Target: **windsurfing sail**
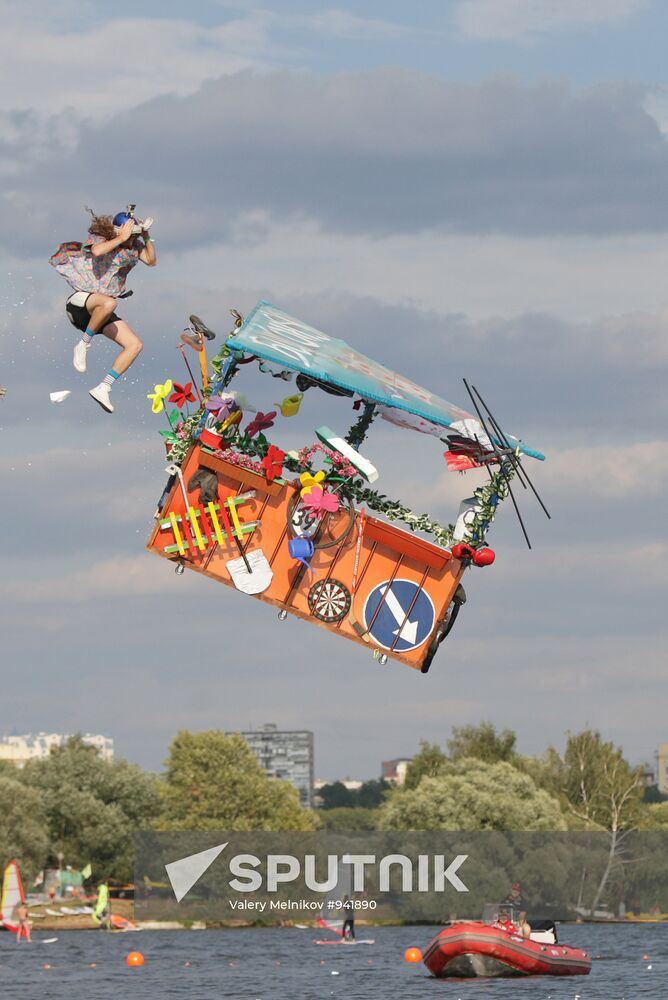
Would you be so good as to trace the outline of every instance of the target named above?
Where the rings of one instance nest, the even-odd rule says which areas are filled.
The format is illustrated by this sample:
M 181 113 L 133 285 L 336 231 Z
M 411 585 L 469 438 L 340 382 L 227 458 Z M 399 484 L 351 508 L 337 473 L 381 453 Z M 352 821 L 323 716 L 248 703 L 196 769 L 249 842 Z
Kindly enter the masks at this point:
M 481 422 L 477 417 L 416 384 L 357 351 L 341 339 L 333 338 L 262 299 L 249 314 L 243 325 L 227 342 L 227 346 L 278 364 L 283 368 L 297 371 L 317 381 L 346 390 L 379 405 L 381 414 L 395 423 L 418 430 L 439 434 L 446 428 L 485 445 L 488 439 Z M 543 461 L 544 455 L 507 434 L 508 442 L 525 454 Z
M 15 915 L 15 909 L 20 903 L 25 902 L 25 893 L 21 878 L 17 861 L 12 859 L 7 865 L 4 871 L 0 899 L 0 927 L 15 933 L 19 927 Z

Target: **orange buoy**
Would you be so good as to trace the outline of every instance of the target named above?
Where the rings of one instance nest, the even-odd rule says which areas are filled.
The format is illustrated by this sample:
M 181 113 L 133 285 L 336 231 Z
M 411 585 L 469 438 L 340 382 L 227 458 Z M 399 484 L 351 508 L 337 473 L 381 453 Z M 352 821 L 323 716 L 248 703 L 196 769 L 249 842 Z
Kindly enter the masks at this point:
M 649 959 L 649 955 L 647 954 L 643 954 L 642 958 L 644 959 L 642 960 L 648 961 Z
M 134 951 L 129 953 L 126 957 L 126 964 L 130 967 L 139 967 L 144 965 L 145 961 L 144 956 L 141 952 Z
M 422 953 L 420 949 L 416 947 L 409 947 L 404 953 L 404 960 L 409 963 L 417 963 L 421 961 L 423 957 Z

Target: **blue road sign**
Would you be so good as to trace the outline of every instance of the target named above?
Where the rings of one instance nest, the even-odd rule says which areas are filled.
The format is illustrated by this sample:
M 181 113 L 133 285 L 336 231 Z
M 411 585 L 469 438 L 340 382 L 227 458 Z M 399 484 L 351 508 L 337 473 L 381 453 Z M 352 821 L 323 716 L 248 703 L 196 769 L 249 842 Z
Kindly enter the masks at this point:
M 413 581 L 405 579 L 395 579 L 390 586 L 389 580 L 378 585 L 369 593 L 363 609 L 364 623 L 374 641 L 381 647 L 399 652 L 406 652 L 422 644 L 430 634 L 435 624 L 435 609 L 430 596 Z M 414 604 L 407 619 L 406 614 L 415 600 Z M 376 612 L 382 603 L 374 622 Z

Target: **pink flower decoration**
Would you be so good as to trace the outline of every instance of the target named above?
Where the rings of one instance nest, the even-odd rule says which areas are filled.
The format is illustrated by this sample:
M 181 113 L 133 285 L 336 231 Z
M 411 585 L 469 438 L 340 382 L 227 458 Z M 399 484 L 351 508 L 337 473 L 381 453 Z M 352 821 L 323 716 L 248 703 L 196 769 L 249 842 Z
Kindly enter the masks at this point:
M 303 505 L 309 509 L 318 512 L 336 513 L 340 506 L 338 497 L 334 494 L 330 493 L 325 493 L 321 486 L 313 486 L 308 493 L 303 496 L 302 501 Z

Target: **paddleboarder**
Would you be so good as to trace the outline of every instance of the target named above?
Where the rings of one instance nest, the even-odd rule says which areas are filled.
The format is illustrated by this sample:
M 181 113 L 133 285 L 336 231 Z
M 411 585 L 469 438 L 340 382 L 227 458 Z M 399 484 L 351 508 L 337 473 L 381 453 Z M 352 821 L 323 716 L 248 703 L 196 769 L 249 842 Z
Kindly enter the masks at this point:
M 343 908 L 344 921 L 342 929 L 343 940 L 351 941 L 355 940 L 354 920 L 354 908 L 353 903 L 349 896 L 345 895 L 343 902 Z

